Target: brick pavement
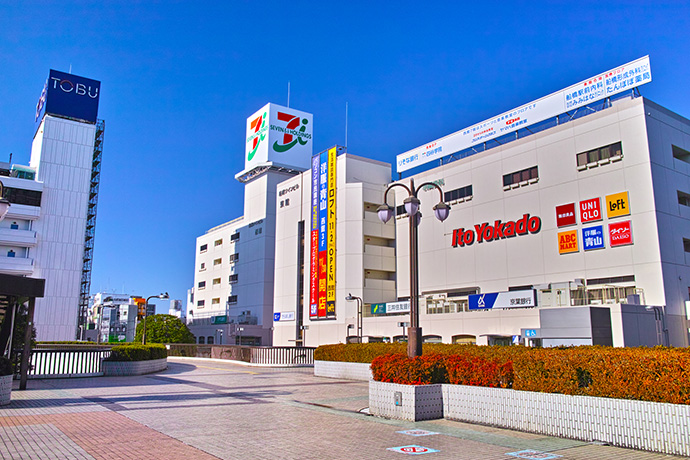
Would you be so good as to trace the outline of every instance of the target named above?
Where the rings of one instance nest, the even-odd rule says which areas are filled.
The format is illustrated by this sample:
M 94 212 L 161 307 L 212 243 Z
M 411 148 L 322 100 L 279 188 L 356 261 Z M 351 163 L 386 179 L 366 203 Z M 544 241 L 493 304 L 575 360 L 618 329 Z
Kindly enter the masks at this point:
M 404 455 L 387 449 L 392 447 L 418 445 L 439 450 L 427 456 L 431 459 L 516 459 L 506 453 L 530 449 L 550 453 L 565 460 L 604 459 L 658 459 L 675 457 L 445 420 L 412 423 L 375 418 L 359 412 L 368 405 L 368 383 L 314 377 L 311 369 L 269 369 L 171 357 L 168 371 L 137 377 L 114 377 L 29 381 L 29 391 L 13 391 L 11 404 L 0 409 L 1 459 L 214 459 L 402 459 Z M 413 437 L 397 432 L 409 429 L 426 430 L 439 433 L 431 436 Z

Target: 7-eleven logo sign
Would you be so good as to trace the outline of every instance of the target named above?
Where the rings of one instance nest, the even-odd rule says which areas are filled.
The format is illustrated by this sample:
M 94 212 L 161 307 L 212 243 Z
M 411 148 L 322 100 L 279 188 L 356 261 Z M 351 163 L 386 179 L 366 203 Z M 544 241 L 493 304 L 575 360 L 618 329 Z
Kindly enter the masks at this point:
M 250 122 L 250 130 L 251 134 L 247 140 L 248 143 L 252 141 L 251 149 L 247 157 L 247 161 L 251 161 L 256 153 L 261 141 L 262 141 L 266 138 L 266 134 L 267 126 L 266 128 L 267 113 L 263 114 Z
M 294 115 L 284 112 L 277 112 L 277 121 L 287 122 L 286 123 L 285 127 L 271 126 L 271 129 L 283 134 L 282 144 L 275 140 L 272 148 L 277 152 L 286 152 L 298 143 L 303 146 L 307 144 L 309 139 L 311 139 L 311 134 L 306 132 L 306 126 L 308 123 L 307 117 L 302 119 L 299 115 Z

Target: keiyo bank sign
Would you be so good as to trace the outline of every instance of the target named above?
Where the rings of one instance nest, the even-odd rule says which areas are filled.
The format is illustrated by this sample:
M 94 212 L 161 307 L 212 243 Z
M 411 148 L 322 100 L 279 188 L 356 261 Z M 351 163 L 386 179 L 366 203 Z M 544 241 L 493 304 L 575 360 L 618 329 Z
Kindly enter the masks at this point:
M 474 225 L 474 227 L 469 229 L 461 228 L 453 230 L 451 245 L 457 247 L 469 246 L 475 243 L 491 242 L 492 241 L 526 235 L 539 233 L 542 225 L 540 217 L 536 216 L 531 216 L 527 212 L 519 220 L 503 222 L 500 220 L 496 220 L 492 223 L 488 222 Z
M 245 154 L 245 170 L 271 162 L 283 166 L 292 166 L 306 169 L 310 167 L 310 161 L 312 154 L 313 122 L 313 115 L 293 109 L 269 103 L 247 119 L 247 130 Z

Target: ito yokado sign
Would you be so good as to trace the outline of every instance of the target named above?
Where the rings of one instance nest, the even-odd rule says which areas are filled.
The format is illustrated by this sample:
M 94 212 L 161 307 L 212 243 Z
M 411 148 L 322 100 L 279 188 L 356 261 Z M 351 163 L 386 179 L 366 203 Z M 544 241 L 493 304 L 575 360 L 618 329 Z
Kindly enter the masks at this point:
M 270 162 L 278 165 L 298 167 L 308 169 L 312 155 L 313 133 L 313 118 L 312 114 L 284 107 L 269 103 L 247 119 L 245 155 L 245 169 L 248 170 L 260 165 Z

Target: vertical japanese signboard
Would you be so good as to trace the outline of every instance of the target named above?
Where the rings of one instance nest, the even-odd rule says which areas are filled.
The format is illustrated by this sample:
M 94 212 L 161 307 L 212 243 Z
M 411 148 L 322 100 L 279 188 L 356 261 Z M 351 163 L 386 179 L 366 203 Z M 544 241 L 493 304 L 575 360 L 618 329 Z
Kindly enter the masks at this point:
M 319 174 L 320 160 L 318 155 L 312 157 L 311 172 L 311 181 L 312 193 L 311 202 L 310 253 L 310 307 L 309 314 L 310 318 L 318 316 L 318 290 L 319 268 L 318 264 L 319 244 Z
M 336 165 L 337 149 L 334 147 L 328 150 L 328 193 L 327 216 L 327 313 L 327 317 L 335 317 L 335 280 L 336 258 Z
M 328 163 L 327 152 L 324 152 L 319 155 L 320 162 L 319 171 L 319 242 L 318 249 L 319 253 L 318 258 L 319 258 L 318 301 L 317 313 L 320 318 L 326 316 L 326 303 L 327 247 L 327 235 L 328 173 Z

